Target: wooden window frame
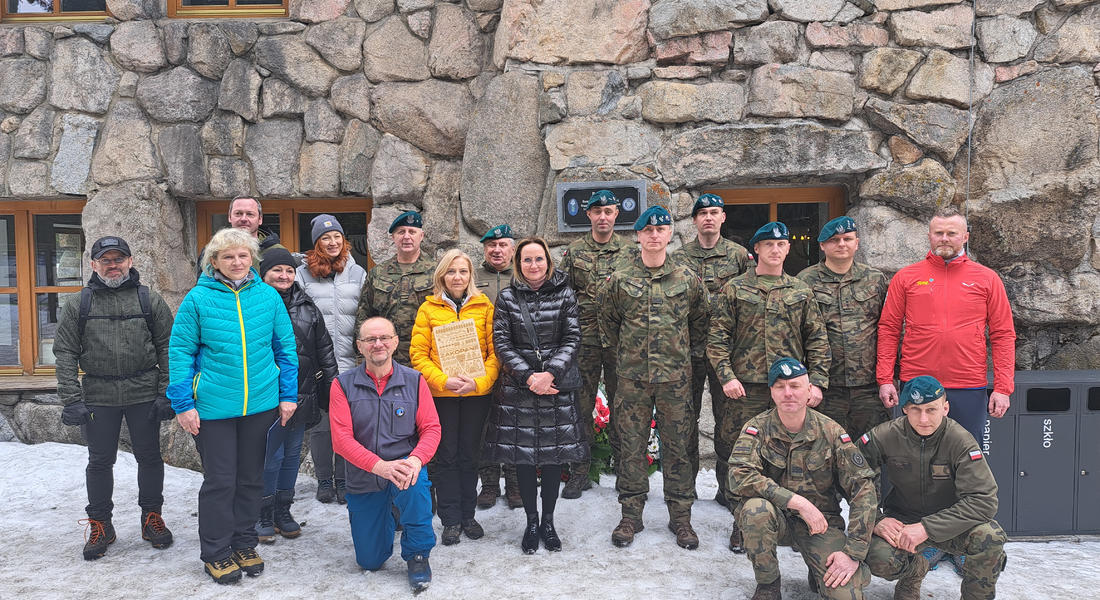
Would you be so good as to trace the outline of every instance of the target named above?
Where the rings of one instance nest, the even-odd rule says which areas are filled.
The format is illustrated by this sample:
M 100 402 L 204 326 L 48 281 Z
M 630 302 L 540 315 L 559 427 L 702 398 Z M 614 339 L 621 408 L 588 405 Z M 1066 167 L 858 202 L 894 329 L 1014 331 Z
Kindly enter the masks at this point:
M 842 186 L 816 186 L 814 187 L 762 187 L 709 190 L 706 192 L 721 196 L 726 205 L 754 205 L 767 204 L 769 208 L 769 221 L 778 221 L 778 205 L 783 204 L 805 204 L 828 203 L 830 219 L 845 215 L 847 189 Z
M 61 11 L 61 0 L 55 0 L 55 5 L 52 13 L 12 13 L 7 10 L 7 0 L 0 0 L 0 22 L 5 23 L 40 22 L 83 22 L 100 21 L 111 15 L 109 10 L 99 11 Z
M 167 17 L 172 18 L 231 18 L 250 17 L 254 18 L 277 17 L 288 17 L 288 0 L 276 0 L 267 5 L 253 5 L 237 6 L 237 0 L 228 0 L 228 6 L 183 6 L 183 0 L 167 0 Z
M 81 215 L 85 204 L 84 200 L 52 200 L 48 201 L 26 201 L 0 202 L 0 214 L 15 216 L 16 274 L 16 288 L 0 287 L 0 293 L 16 294 L 18 308 L 19 338 L 19 366 L 0 365 L 0 375 L 51 375 L 56 371 L 53 365 L 39 365 L 38 322 L 36 295 L 43 293 L 67 293 L 77 291 L 83 286 L 38 286 L 35 274 L 35 245 L 33 221 L 35 216 L 53 214 L 72 214 Z

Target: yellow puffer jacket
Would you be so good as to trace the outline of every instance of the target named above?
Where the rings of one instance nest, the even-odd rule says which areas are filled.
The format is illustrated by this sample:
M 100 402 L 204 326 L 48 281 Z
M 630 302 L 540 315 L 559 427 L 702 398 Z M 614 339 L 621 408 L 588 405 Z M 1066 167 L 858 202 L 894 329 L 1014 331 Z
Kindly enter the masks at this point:
M 418 310 L 411 337 L 410 356 L 412 367 L 422 373 L 434 397 L 455 397 L 459 395 L 445 388 L 445 383 L 448 377 L 440 368 L 433 332 L 435 327 L 466 319 L 472 319 L 476 327 L 485 366 L 486 376 L 475 378 L 476 390 L 468 395 L 486 395 L 490 393 L 499 373 L 499 363 L 495 354 L 492 336 L 493 328 L 494 306 L 487 296 L 479 292 L 465 303 L 457 313 L 450 303 L 433 295 L 428 296 Z

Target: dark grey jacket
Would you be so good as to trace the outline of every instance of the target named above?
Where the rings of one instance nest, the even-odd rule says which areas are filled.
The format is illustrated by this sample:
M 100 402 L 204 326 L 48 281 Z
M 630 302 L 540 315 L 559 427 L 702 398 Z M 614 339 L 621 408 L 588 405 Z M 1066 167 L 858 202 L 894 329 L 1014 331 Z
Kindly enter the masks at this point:
M 168 352 L 173 320 L 172 311 L 161 297 L 153 291 L 149 292 L 150 307 L 155 323 L 152 333 L 142 313 L 137 291 L 139 273 L 131 267 L 130 279 L 117 288 L 108 288 L 96 273 L 91 276 L 87 285 L 93 292 L 89 317 L 128 317 L 124 318 L 88 318 L 82 340 L 79 331 L 79 294 L 71 295 L 62 308 L 58 321 L 53 351 L 55 355 L 59 398 L 65 406 L 83 400 L 89 405 L 122 406 L 151 401 L 164 394 L 168 383 Z M 78 382 L 78 368 L 85 372 L 85 376 Z

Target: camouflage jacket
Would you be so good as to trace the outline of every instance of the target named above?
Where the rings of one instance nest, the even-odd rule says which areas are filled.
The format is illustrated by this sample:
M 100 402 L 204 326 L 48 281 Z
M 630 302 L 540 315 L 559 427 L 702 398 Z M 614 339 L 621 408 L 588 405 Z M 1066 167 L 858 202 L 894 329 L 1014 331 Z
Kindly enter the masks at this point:
M 727 282 L 712 303 L 712 320 L 706 350 L 706 354 L 721 382 L 726 383 L 736 378 L 742 382 L 766 383 L 768 368 L 776 359 L 789 356 L 803 361 L 807 366 L 811 383 L 826 388 L 829 382 L 830 348 L 825 324 L 811 289 L 799 279 L 783 273 L 770 291 L 753 269 Z
M 581 345 L 594 346 L 601 346 L 598 321 L 599 297 L 603 286 L 618 264 L 628 260 L 637 252 L 635 244 L 615 232 L 606 244 L 596 243 L 589 232 L 583 237 L 569 244 L 558 267 L 566 274 L 568 283 L 576 295 L 579 309 L 579 320 L 582 336 Z
M 724 284 L 733 277 L 743 274 L 751 267 L 755 266 L 755 262 L 744 247 L 726 238 L 720 238 L 713 249 L 702 249 L 697 238 L 685 244 L 671 256 L 674 261 L 690 268 L 698 274 L 714 300 Z
M 497 271 L 485 260 L 476 272 L 477 288 L 486 295 L 491 302 L 495 304 L 497 296 L 501 289 L 511 284 L 513 269 L 511 264 L 502 271 Z
M 433 291 L 433 276 L 436 264 L 432 259 L 422 252 L 419 258 L 403 272 L 395 257 L 378 264 L 367 273 L 357 308 L 356 323 L 361 324 L 365 319 L 376 316 L 386 317 L 394 323 L 399 339 L 399 344 L 393 360 L 409 365 L 409 348 L 412 329 L 419 307 Z
M 944 542 L 994 518 L 998 508 L 998 486 L 985 458 L 973 436 L 952 419 L 947 418 L 935 432 L 926 438 L 919 436 L 904 416 L 877 426 L 858 440 L 859 444 L 871 467 L 887 474 L 892 488 L 881 503 L 886 516 L 895 518 L 907 524 L 921 522 L 933 542 Z
M 667 261 L 661 267 L 650 269 L 644 265 L 639 254 L 628 264 L 618 267 L 608 281 L 601 306 L 599 322 L 605 342 L 619 357 L 630 357 L 618 361 L 618 376 L 648 383 L 678 382 L 690 377 L 692 356 L 701 357 L 704 351 L 709 317 L 706 307 L 708 294 L 700 279 L 690 269 Z
M 858 449 L 839 424 L 810 408 L 801 432 L 792 433 L 785 429 L 774 407 L 749 420 L 735 444 L 729 459 L 730 490 L 742 498 L 758 497 L 769 501 L 780 509 L 786 509 L 792 497 L 797 494 L 807 498 L 835 527 L 842 522 L 838 492 L 847 500 L 849 507 L 847 530 L 848 539 L 843 550 L 851 558 L 861 561 L 865 558 L 876 520 L 878 500 L 873 472 Z
M 848 273 L 841 275 L 832 272 L 823 261 L 804 270 L 796 276 L 811 287 L 826 324 L 831 351 L 831 366 L 829 372 L 829 381 L 831 386 L 864 386 L 876 383 L 877 337 L 878 324 L 889 281 L 882 272 L 862 263 L 854 262 Z

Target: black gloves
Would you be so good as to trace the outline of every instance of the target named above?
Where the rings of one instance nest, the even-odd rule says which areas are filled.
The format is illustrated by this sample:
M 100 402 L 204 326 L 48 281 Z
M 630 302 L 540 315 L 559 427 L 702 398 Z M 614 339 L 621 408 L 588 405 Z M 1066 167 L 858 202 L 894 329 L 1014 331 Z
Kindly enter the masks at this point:
M 61 420 L 63 424 L 71 426 L 79 426 L 87 423 L 95 417 L 83 401 L 79 401 L 64 407 L 61 416 Z
M 176 416 L 170 400 L 165 396 L 161 395 L 156 398 L 150 411 L 151 418 L 154 422 L 170 420 Z

